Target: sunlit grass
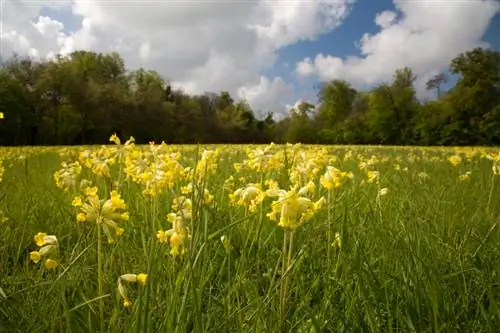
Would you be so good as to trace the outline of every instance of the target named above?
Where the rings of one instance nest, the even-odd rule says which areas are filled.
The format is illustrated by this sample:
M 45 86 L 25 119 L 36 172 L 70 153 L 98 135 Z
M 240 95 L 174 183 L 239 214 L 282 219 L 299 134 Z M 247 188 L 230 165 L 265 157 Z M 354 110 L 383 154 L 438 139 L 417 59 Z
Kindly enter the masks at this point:
M 314 146 L 273 146 L 264 151 L 264 146 L 125 146 L 121 144 L 103 149 L 114 161 L 106 163 L 110 175 L 97 166 L 99 161 L 79 159 L 80 152 L 100 150 L 99 146 L 85 147 L 1 148 L 0 155 L 5 170 L 0 188 L 0 332 L 95 332 L 101 330 L 112 332 L 412 332 L 495 332 L 499 326 L 500 238 L 498 227 L 500 208 L 498 177 L 492 169 L 498 156 L 493 150 L 484 148 L 449 148 Z M 117 188 L 126 205 L 131 219 L 117 223 L 126 231 L 109 245 L 102 229 L 89 222 L 77 222 L 78 207 L 71 206 L 75 196 L 82 195 L 81 179 L 92 181 L 101 199 L 109 199 L 112 190 Z M 270 190 L 270 178 L 284 191 L 314 181 L 314 191 L 303 195 L 313 202 L 324 199 L 308 220 L 295 229 L 280 227 L 280 212 L 274 222 L 269 214 L 277 197 Z M 58 236 L 58 267 L 52 270 L 30 260 L 30 253 L 39 248 L 32 238 L 40 232 Z M 54 175 L 64 160 L 68 163 L 79 160 L 82 171 L 76 178 L 75 187 L 66 192 L 56 186 Z M 143 169 L 126 158 L 139 151 L 152 151 L 151 160 L 169 163 L 157 184 L 146 173 L 161 167 L 161 162 Z M 188 234 L 181 236 L 177 256 L 171 238 L 162 243 L 157 232 L 170 230 L 175 216 L 187 226 Z M 345 173 L 345 178 L 329 192 L 320 179 L 330 165 Z M 118 289 L 119 278 L 125 274 L 147 274 L 147 283 L 122 282 L 131 304 L 126 304 Z M 264 195 L 251 205 L 251 194 L 239 203 L 235 191 L 253 183 Z M 192 208 L 182 208 L 181 195 L 190 200 Z M 454 166 L 448 158 L 458 153 L 462 160 Z M 137 168 L 137 181 L 132 179 L 132 164 Z M 203 154 L 204 149 L 216 151 L 218 155 Z M 190 191 L 186 186 L 191 180 L 195 184 Z M 176 169 L 174 159 L 183 167 Z

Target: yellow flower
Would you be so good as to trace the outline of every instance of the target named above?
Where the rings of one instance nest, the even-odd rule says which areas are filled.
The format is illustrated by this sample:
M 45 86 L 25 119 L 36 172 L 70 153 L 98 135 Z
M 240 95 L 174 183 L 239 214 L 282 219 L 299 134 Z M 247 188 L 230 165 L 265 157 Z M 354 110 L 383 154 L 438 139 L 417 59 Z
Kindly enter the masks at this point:
M 86 214 L 82 212 L 81 212 L 77 214 L 77 218 L 76 216 L 78 222 L 85 222 L 86 220 Z
M 123 302 L 123 306 L 126 308 L 127 308 L 131 307 L 133 303 L 132 303 L 130 299 L 126 298 L 125 298 Z
M 118 226 L 118 222 L 122 221 L 129 218 L 128 212 L 120 211 L 126 208 L 126 204 L 117 191 L 111 191 L 109 200 L 101 200 L 97 194 L 97 187 L 92 187 L 85 190 L 87 196 L 79 209 L 79 213 L 77 215 L 77 221 L 82 222 L 86 221 L 98 223 L 102 228 L 110 244 L 114 242 L 114 236 L 112 232 L 118 236 L 123 234 L 124 230 Z
M 96 187 L 87 187 L 85 190 L 85 195 L 90 197 L 94 197 L 97 196 L 98 188 Z
M 45 239 L 44 239 L 47 235 L 46 233 L 38 232 L 34 237 L 35 242 L 37 246 L 41 247 L 41 246 L 45 245 Z
M 147 280 L 147 274 L 142 273 L 137 275 L 137 280 L 140 284 L 144 286 L 146 284 Z
M 448 159 L 448 160 L 452 165 L 457 166 L 462 162 L 462 159 L 460 155 L 456 154 L 457 155 L 450 156 Z
M 49 258 L 50 259 L 45 260 L 44 265 L 45 268 L 48 269 L 55 269 L 58 265 L 57 261 L 54 260 Z
M 4 119 L 4 113 L 2 112 L 0 112 L 0 119 Z
M 125 231 L 125 229 L 121 228 L 117 228 L 116 227 L 115 232 L 117 236 L 122 236 Z
M 117 135 L 115 134 L 117 133 L 115 133 L 111 135 L 109 139 L 110 142 L 114 142 L 115 144 L 120 145 L 121 143 L 121 142 Z
M 277 213 L 280 217 L 278 225 L 283 228 L 294 230 L 295 229 L 313 217 L 317 210 L 321 208 L 324 202 L 324 197 L 320 198 L 318 201 L 314 202 L 307 198 L 299 196 L 295 188 L 289 191 L 279 190 L 276 194 L 280 198 L 272 203 L 272 211 L 266 215 L 272 220 L 276 220 Z
M 325 174 L 320 177 L 320 182 L 322 186 L 328 190 L 331 190 L 335 188 L 340 188 L 346 178 L 351 178 L 352 173 L 349 173 L 343 172 L 336 168 L 332 166 L 327 166 L 327 170 L 326 170 Z
M 75 207 L 79 207 L 83 205 L 82 200 L 80 196 L 78 196 L 73 199 L 72 204 Z
M 41 247 L 47 244 L 51 245 L 55 245 L 58 243 L 57 238 L 56 236 L 52 235 L 47 235 L 46 233 L 38 232 L 34 237 L 35 242 L 37 245 L 37 246 Z
M 378 183 L 379 177 L 380 176 L 378 171 L 368 171 L 367 174 L 368 179 L 367 181 L 368 183 L 372 183 L 374 182 Z
M 37 251 L 32 251 L 30 254 L 30 258 L 34 263 L 38 263 L 41 259 L 41 254 Z

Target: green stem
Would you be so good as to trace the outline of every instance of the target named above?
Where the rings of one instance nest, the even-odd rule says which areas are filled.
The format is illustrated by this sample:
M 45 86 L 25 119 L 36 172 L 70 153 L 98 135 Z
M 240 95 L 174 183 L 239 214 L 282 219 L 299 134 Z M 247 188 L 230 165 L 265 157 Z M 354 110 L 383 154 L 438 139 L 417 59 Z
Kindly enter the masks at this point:
M 332 235 L 331 216 L 331 211 L 330 207 L 331 197 L 331 190 L 328 190 L 327 199 L 327 212 L 328 216 L 327 217 L 327 224 L 328 230 L 327 235 L 328 239 L 327 250 L 327 262 L 330 262 L 330 250 L 332 242 Z
M 99 309 L 100 331 L 102 333 L 104 333 L 105 328 L 104 321 L 104 300 L 103 296 L 102 265 L 102 255 L 101 224 L 100 218 L 98 218 L 97 223 L 97 252 L 98 286 L 98 297 L 100 297 L 99 302 Z
M 285 298 L 285 290 L 286 280 L 285 275 L 287 271 L 287 265 L 288 261 L 287 257 L 288 243 L 288 230 L 285 229 L 284 234 L 283 246 L 282 253 L 283 262 L 282 267 L 281 281 L 280 288 L 280 320 L 281 324 L 283 324 L 285 319 L 286 309 Z
M 493 194 L 495 182 L 495 173 L 494 175 L 493 173 L 492 178 L 490 189 L 487 205 L 487 209 L 486 210 L 488 214 L 489 214 L 491 202 Z

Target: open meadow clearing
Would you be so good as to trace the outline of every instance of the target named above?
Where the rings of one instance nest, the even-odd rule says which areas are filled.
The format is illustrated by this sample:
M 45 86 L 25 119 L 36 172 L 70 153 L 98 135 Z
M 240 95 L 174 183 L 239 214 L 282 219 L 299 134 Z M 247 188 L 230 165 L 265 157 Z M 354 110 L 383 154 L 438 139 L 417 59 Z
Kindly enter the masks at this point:
M 162 144 L 138 145 L 112 136 L 108 146 L 0 148 L 0 332 L 439 332 L 494 332 L 500 326 L 500 232 L 498 228 L 500 209 L 500 154 L 492 148 L 433 148 L 360 146 L 254 145 L 173 146 Z

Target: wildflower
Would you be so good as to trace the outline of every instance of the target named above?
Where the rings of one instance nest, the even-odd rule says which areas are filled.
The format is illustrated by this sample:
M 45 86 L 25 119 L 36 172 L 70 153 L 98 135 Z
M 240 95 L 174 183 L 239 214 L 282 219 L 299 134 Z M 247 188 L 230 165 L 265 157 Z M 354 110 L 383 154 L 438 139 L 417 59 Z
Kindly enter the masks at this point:
M 47 259 L 44 263 L 44 267 L 47 269 L 55 269 L 58 265 L 57 261 L 54 260 L 49 258 L 50 259 Z
M 230 200 L 235 204 L 241 206 L 247 206 L 250 212 L 256 211 L 258 207 L 262 202 L 266 196 L 265 192 L 263 192 L 258 184 L 248 184 L 247 186 L 238 189 L 233 193 L 229 195 Z
M 123 283 L 125 282 L 128 283 L 138 283 L 144 287 L 147 282 L 147 274 L 142 273 L 140 274 L 124 274 L 119 277 L 117 283 L 117 289 L 119 294 L 123 299 L 123 306 L 126 308 L 130 308 L 128 307 L 132 306 L 132 302 L 129 298 L 127 294 L 127 291 Z
M 4 119 L 4 113 L 2 112 L 0 112 L 0 120 Z
M 462 159 L 460 155 L 457 154 L 449 157 L 448 156 L 448 161 L 454 166 L 456 167 L 457 166 L 462 162 Z
M 58 265 L 57 261 L 52 258 L 50 258 L 57 254 L 59 245 L 57 237 L 54 235 L 48 235 L 42 232 L 38 232 L 34 237 L 34 240 L 39 249 L 35 251 L 30 252 L 30 260 L 34 262 L 35 264 L 41 261 L 45 258 L 44 265 L 45 269 L 55 269 Z
M 332 166 L 328 166 L 326 171 L 325 174 L 320 177 L 320 182 L 322 186 L 328 190 L 331 190 L 335 188 L 340 188 L 346 178 L 351 178 L 352 174 L 340 171 L 340 170 Z
M 82 169 L 80 163 L 76 161 L 72 163 L 61 162 L 62 168 L 54 173 L 54 177 L 57 187 L 61 188 L 65 191 L 69 191 L 71 189 L 75 189 L 78 175 L 80 175 Z
M 80 196 L 78 196 L 73 199 L 72 204 L 75 207 L 79 207 L 83 205 L 82 200 Z
M 73 202 L 78 204 L 79 211 L 76 216 L 77 222 L 96 222 L 103 230 L 110 244 L 114 242 L 114 236 L 110 231 L 114 229 L 114 233 L 117 237 L 123 235 L 124 229 L 118 226 L 118 222 L 128 220 L 129 216 L 127 212 L 123 212 L 127 207 L 124 201 L 117 191 L 111 191 L 109 200 L 99 200 L 98 191 L 97 187 L 88 187 L 84 190 L 86 197 L 83 201 L 80 197 L 76 197 Z
M 142 273 L 137 275 L 137 280 L 140 284 L 144 286 L 146 284 L 147 280 L 147 274 Z
M 367 181 L 368 183 L 372 183 L 374 182 L 378 183 L 378 182 L 380 175 L 378 171 L 367 171 L 367 175 L 368 179 Z
M 185 254 L 186 248 L 186 242 L 192 238 L 187 227 L 187 220 L 192 218 L 192 204 L 190 199 L 181 196 L 173 200 L 175 201 L 171 208 L 176 211 L 167 214 L 167 220 L 172 224 L 172 228 L 166 231 L 162 230 L 157 231 L 156 237 L 160 243 L 169 243 L 171 248 L 170 254 L 174 256 L 181 254 Z
M 120 145 L 121 143 L 120 139 L 117 137 L 116 133 L 115 133 L 111 135 L 109 139 L 110 142 L 114 142 L 116 145 Z
M 289 191 L 280 190 L 274 193 L 269 193 L 279 197 L 278 199 L 272 203 L 272 211 L 266 215 L 273 221 L 277 219 L 276 217 L 279 213 L 280 217 L 278 225 L 281 227 L 293 230 L 300 226 L 314 216 L 315 212 L 321 208 L 325 201 L 324 197 L 320 198 L 318 201 L 314 202 L 308 198 L 303 197 L 299 195 L 295 188 Z

